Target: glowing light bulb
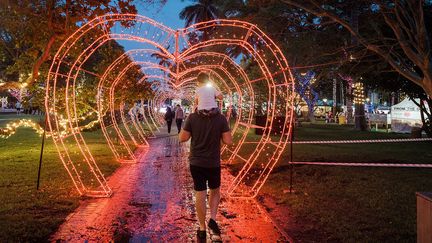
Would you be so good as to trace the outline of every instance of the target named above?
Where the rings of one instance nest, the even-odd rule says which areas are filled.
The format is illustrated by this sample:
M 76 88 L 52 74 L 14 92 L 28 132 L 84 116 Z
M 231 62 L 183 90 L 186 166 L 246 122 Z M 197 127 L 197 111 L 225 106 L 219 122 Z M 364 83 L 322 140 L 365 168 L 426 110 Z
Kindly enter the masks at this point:
M 207 82 L 209 83 L 206 83 L 206 87 L 213 87 L 212 83 L 211 82 Z

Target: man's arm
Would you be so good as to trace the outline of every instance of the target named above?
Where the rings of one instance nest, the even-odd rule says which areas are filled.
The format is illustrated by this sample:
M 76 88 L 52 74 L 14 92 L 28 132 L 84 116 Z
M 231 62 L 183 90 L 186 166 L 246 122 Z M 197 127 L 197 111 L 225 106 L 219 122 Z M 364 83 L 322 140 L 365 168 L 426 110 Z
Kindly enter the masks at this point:
M 232 138 L 231 131 L 226 132 L 222 133 L 222 142 L 227 145 L 231 145 L 233 143 Z
M 186 119 L 184 126 L 181 130 L 179 136 L 179 142 L 184 142 L 188 141 L 191 137 L 192 130 L 191 119 L 193 118 L 193 114 Z
M 188 141 L 191 137 L 191 133 L 187 131 L 186 131 L 183 129 L 181 129 L 179 136 L 179 142 L 184 142 Z

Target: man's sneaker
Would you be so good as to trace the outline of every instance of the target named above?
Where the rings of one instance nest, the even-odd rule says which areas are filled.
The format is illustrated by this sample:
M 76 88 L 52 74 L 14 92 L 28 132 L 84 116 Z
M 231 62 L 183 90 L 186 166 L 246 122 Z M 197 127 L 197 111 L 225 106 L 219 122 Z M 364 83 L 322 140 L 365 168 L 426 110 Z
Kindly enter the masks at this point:
M 202 231 L 198 229 L 197 232 L 197 242 L 206 242 L 206 231 Z
M 208 223 L 208 227 L 211 229 L 213 234 L 220 235 L 221 233 L 221 232 L 218 225 L 215 220 L 211 219 L 210 219 Z

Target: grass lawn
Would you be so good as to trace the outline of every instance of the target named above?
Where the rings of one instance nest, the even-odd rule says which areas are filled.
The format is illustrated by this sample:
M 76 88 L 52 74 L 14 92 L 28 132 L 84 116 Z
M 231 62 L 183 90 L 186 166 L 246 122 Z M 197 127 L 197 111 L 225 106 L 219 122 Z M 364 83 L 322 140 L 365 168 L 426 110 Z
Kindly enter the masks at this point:
M 77 207 L 80 199 L 66 171 L 61 163 L 51 138 L 47 138 L 46 142 L 42 169 L 40 190 L 36 191 L 36 184 L 41 142 L 41 138 L 30 128 L 19 128 L 16 134 L 7 139 L 0 139 L 0 242 L 34 242 L 47 241 L 50 234 L 54 232 L 60 224 L 64 221 L 65 217 Z M 89 146 L 95 157 L 99 161 L 99 167 L 106 176 L 110 174 L 121 165 L 116 162 L 111 154 L 100 131 L 83 133 Z M 0 115 L 0 127 L 4 127 L 6 123 L 16 119 L 16 115 Z M 23 115 L 18 118 L 31 118 L 38 121 L 40 117 Z
M 294 167 L 294 193 L 288 193 L 290 175 L 288 163 L 288 155 L 285 154 L 271 175 L 260 193 L 264 195 L 271 195 L 275 200 L 276 206 L 271 209 L 284 208 L 287 232 L 295 239 L 301 242 L 313 241 L 318 242 L 416 242 L 416 201 L 415 192 L 422 191 L 432 191 L 432 169 L 414 168 L 337 167 L 327 166 L 298 165 Z M 336 161 L 347 162 L 432 163 L 432 144 L 428 142 L 415 142 L 413 143 L 403 143 L 332 145 L 306 145 L 298 144 L 294 145 L 294 161 Z M 315 140 L 398 138 L 408 137 L 406 135 L 353 131 L 352 127 L 344 126 L 308 124 L 296 129 L 296 140 Z

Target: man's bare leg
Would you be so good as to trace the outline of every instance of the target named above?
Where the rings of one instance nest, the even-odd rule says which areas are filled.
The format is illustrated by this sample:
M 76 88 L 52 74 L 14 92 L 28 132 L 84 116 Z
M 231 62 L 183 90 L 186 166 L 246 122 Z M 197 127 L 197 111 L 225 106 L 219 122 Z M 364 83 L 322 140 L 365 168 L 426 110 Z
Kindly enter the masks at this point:
M 205 218 L 206 220 L 206 199 L 207 191 L 205 190 L 201 191 L 195 191 L 195 197 L 196 201 L 195 203 L 197 216 L 198 218 L 200 229 L 200 230 L 205 231 L 206 229 Z
M 209 198 L 210 213 L 211 219 L 215 220 L 216 222 L 216 215 L 218 210 L 218 206 L 220 201 L 221 196 L 220 195 L 220 187 L 219 187 L 215 189 L 210 189 Z

